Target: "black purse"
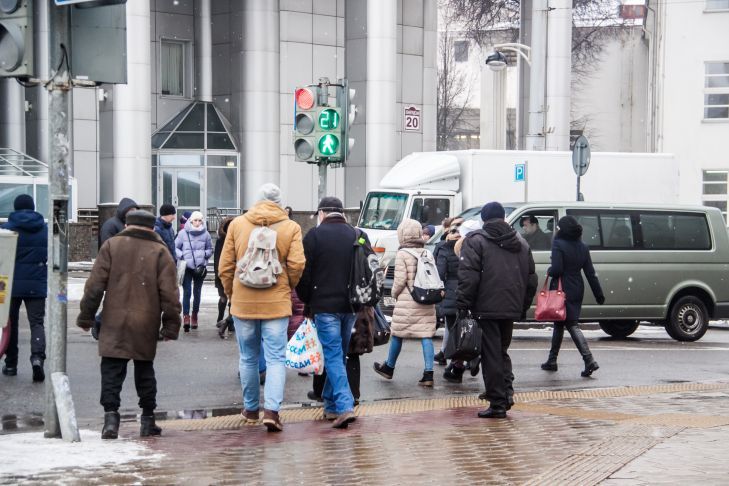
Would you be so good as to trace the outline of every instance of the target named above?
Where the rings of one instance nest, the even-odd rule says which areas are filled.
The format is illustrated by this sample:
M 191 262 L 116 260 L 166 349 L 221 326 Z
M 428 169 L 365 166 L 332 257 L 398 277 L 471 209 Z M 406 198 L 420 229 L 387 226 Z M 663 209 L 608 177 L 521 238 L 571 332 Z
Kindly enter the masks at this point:
M 196 268 L 193 271 L 193 277 L 199 279 L 203 278 L 204 279 L 207 274 L 207 268 L 204 264 L 199 266 L 197 265 L 194 253 L 194 249 L 192 247 L 191 240 L 189 235 L 190 234 L 186 232 L 190 246 L 191 253 L 193 258 L 193 262 Z
M 476 320 L 470 315 L 458 318 L 452 328 L 449 329 L 449 334 L 444 353 L 446 358 L 461 361 L 469 361 L 481 355 L 481 330 Z
M 391 332 L 389 324 L 378 304 L 374 308 L 374 325 L 373 342 L 374 346 L 378 346 L 386 344 L 389 342 Z

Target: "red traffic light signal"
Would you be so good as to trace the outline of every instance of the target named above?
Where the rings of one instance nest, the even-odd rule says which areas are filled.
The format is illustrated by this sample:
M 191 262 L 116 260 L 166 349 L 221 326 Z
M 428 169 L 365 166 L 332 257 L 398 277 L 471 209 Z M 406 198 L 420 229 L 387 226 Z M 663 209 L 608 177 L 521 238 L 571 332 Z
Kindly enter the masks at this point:
M 311 109 L 315 103 L 315 93 L 311 89 L 307 88 L 298 88 L 295 93 L 295 98 L 298 109 L 307 110 Z

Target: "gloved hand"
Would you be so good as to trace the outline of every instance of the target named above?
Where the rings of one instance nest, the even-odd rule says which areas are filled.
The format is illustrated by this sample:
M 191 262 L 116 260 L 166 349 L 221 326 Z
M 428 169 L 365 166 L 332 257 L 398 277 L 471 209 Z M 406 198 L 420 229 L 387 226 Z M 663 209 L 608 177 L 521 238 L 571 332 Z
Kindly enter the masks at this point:
M 307 303 L 305 306 L 304 304 L 303 314 L 305 318 L 313 319 L 314 317 L 311 311 L 311 309 L 309 305 Z
M 596 297 L 596 300 L 599 305 L 603 305 L 605 301 L 605 299 L 604 295 L 601 295 Z

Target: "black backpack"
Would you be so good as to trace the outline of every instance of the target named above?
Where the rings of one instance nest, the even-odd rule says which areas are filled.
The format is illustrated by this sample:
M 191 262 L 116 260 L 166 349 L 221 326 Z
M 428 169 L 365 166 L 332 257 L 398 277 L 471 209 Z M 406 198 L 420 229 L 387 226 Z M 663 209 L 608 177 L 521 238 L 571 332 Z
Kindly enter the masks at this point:
M 353 244 L 354 252 L 350 274 L 349 291 L 349 302 L 355 306 L 373 306 L 377 304 L 382 296 L 382 288 L 384 281 L 384 271 L 380 266 L 377 256 L 367 242 L 361 230 L 355 228 L 356 234 L 355 240 Z

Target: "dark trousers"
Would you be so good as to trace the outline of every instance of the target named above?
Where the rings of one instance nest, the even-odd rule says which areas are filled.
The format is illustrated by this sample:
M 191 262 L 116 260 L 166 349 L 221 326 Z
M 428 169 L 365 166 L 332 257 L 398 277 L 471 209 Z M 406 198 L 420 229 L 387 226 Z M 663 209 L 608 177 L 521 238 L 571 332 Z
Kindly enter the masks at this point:
M 505 320 L 478 320 L 482 333 L 482 347 L 481 351 L 482 373 L 486 390 L 486 396 L 490 403 L 492 408 L 504 410 L 507 405 L 509 397 L 513 396 L 513 382 L 514 378 L 511 361 L 508 351 L 512 338 L 513 330 L 513 321 Z
M 104 412 L 118 411 L 121 403 L 120 395 L 126 376 L 128 359 L 118 358 L 102 357 L 101 364 L 101 394 L 100 403 L 104 408 Z M 138 403 L 143 415 L 152 415 L 156 407 L 156 395 L 157 391 L 155 374 L 152 361 L 134 360 L 134 375 L 136 391 L 139 398 Z
M 9 319 L 11 326 L 11 331 L 5 361 L 7 367 L 17 368 L 19 350 L 18 346 L 19 322 L 19 315 L 21 303 L 25 301 L 25 306 L 31 331 L 31 361 L 38 358 L 42 361 L 46 359 L 45 350 L 46 346 L 45 341 L 44 323 L 45 311 L 45 298 L 29 298 L 15 297 L 10 300 Z
M 354 354 L 348 354 L 346 361 L 346 369 L 349 386 L 355 400 L 359 400 L 360 396 L 360 355 Z M 319 397 L 321 397 L 326 379 L 326 370 L 320 375 L 314 375 L 313 380 L 313 392 Z
M 182 303 L 183 307 L 183 315 L 190 315 L 190 306 L 191 292 L 193 301 L 192 312 L 193 314 L 197 314 L 199 310 L 201 297 L 201 291 L 205 277 L 198 277 L 194 276 L 194 270 L 186 268 L 183 283 L 183 299 Z

